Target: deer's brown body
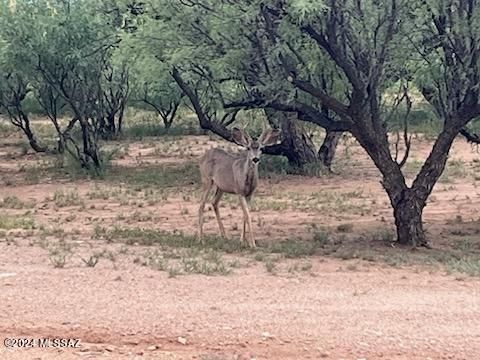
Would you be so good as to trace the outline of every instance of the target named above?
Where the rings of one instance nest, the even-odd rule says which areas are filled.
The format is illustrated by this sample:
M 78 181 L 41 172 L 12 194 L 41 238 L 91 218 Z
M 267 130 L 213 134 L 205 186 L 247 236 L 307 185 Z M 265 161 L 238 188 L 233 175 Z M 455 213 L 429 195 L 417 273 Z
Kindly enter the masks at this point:
M 245 228 L 247 224 L 250 236 L 249 245 L 255 248 L 255 241 L 253 236 L 248 204 L 258 184 L 258 164 L 262 147 L 276 142 L 280 133 L 276 130 L 270 130 L 264 131 L 258 141 L 253 140 L 240 129 L 234 128 L 232 134 L 235 141 L 248 149 L 237 154 L 232 154 L 217 148 L 208 150 L 200 160 L 200 172 L 202 181 L 203 191 L 199 212 L 199 240 L 203 241 L 203 214 L 206 201 L 211 190 L 215 190 L 214 198 L 212 203 L 222 236 L 226 237 L 225 230 L 220 218 L 218 205 L 223 193 L 238 194 L 244 215 L 241 240 L 245 240 Z
M 222 149 L 215 148 L 207 151 L 200 161 L 200 165 L 202 180 L 213 183 L 224 192 L 234 194 L 242 195 L 248 197 L 252 195 L 258 183 L 258 167 L 249 160 L 247 150 L 237 154 L 232 154 L 227 152 Z

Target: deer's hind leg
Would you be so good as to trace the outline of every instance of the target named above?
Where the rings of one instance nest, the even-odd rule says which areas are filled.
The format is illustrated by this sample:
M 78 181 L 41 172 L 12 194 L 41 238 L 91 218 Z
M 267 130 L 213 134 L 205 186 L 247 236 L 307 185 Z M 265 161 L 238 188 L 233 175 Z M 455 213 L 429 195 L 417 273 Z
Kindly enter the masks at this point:
M 222 197 L 223 193 L 224 192 L 217 187 L 216 186 L 216 190 L 212 204 L 214 209 L 216 218 L 220 229 L 221 235 L 224 238 L 226 238 L 226 232 L 221 220 L 219 211 L 219 207 L 218 205 Z
M 201 243 L 203 243 L 203 226 L 204 218 L 203 216 L 205 204 L 207 200 L 213 185 L 213 182 L 209 182 L 211 183 L 204 184 L 204 191 L 202 195 L 199 210 L 199 224 L 198 222 L 199 228 L 199 233 L 198 238 Z

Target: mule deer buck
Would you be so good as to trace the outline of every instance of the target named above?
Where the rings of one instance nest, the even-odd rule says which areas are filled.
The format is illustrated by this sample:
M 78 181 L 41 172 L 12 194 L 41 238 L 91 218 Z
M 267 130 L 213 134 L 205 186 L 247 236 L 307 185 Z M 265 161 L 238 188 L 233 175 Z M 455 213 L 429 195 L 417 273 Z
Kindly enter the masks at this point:
M 250 247 L 256 246 L 253 234 L 250 214 L 249 209 L 249 203 L 258 183 L 258 164 L 260 160 L 261 149 L 266 146 L 275 144 L 279 137 L 281 131 L 269 129 L 264 130 L 258 140 L 253 140 L 243 130 L 233 127 L 232 134 L 233 141 L 247 149 L 237 154 L 232 154 L 218 148 L 211 149 L 206 152 L 200 160 L 200 171 L 203 189 L 203 193 L 199 210 L 199 240 L 203 243 L 203 216 L 205 204 L 209 195 L 211 190 L 215 190 L 214 197 L 212 203 L 220 230 L 222 237 L 226 238 L 225 228 L 222 223 L 219 212 L 219 203 L 224 193 L 238 194 L 243 212 L 243 227 L 241 237 L 241 242 L 245 241 L 245 235 L 246 225 L 248 225 Z

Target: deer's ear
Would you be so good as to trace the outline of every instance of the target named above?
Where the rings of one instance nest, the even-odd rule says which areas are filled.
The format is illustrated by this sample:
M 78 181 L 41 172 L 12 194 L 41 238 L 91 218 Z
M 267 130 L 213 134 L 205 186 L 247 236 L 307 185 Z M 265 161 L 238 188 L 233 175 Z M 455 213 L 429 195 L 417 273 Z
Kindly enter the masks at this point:
M 248 147 L 250 143 L 250 139 L 248 135 L 242 130 L 236 127 L 235 126 L 232 130 L 232 139 L 239 145 L 246 147 Z
M 259 139 L 259 142 L 262 147 L 276 144 L 278 141 L 280 137 L 281 131 L 278 129 L 268 129 L 270 130 L 265 130 L 262 134 Z

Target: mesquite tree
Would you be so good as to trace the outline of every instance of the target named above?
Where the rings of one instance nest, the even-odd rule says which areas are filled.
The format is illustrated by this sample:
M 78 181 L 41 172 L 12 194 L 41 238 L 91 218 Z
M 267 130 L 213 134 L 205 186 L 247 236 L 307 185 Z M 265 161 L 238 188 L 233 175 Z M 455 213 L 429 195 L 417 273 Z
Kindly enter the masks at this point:
M 193 38 L 199 45 L 192 59 L 203 59 L 212 62 L 211 54 L 225 53 L 222 57 L 216 57 L 212 64 L 224 71 L 217 78 L 236 78 L 243 73 L 242 66 L 262 67 L 261 62 L 253 63 L 249 61 L 248 42 L 243 41 L 245 33 L 251 34 L 250 28 L 262 29 L 262 49 L 267 67 L 275 70 L 253 82 L 255 87 L 240 79 L 236 89 L 246 98 L 229 106 L 257 107 L 295 113 L 299 119 L 318 124 L 331 131 L 349 131 L 368 154 L 382 175 L 381 182 L 389 197 L 393 210 L 399 244 L 428 245 L 422 222 L 422 213 L 429 195 L 444 169 L 452 142 L 471 120 L 480 115 L 479 93 L 480 83 L 479 49 L 480 37 L 480 5 L 475 1 L 464 0 L 426 1 L 409 1 L 395 0 L 379 1 L 329 0 L 318 2 L 280 0 L 239 2 L 191 0 L 181 2 L 192 9 L 193 23 L 198 32 Z M 385 105 L 385 92 L 394 82 L 415 83 L 435 109 L 444 126 L 435 141 L 430 154 L 411 185 L 407 185 L 402 169 L 410 148 L 409 137 L 405 134 L 406 151 L 404 156 L 391 152 L 386 122 L 388 115 Z M 173 74 L 184 87 L 187 83 L 188 72 L 181 73 L 178 69 L 187 67 L 190 62 L 178 52 L 172 58 L 178 65 Z M 322 76 L 326 71 L 335 73 L 335 85 L 332 89 L 323 86 Z M 205 18 L 199 17 L 202 7 L 215 15 Z M 173 20 L 175 31 L 183 32 L 179 19 Z M 213 27 L 214 31 L 205 35 L 206 30 Z M 182 50 L 182 36 L 177 39 Z M 228 32 L 222 25 L 228 23 Z
M 40 0 L 35 2 L 0 2 L 0 71 L 10 79 L 21 79 L 24 89 L 32 93 L 51 121 L 58 134 L 58 152 L 67 151 L 77 159 L 84 168 L 99 170 L 102 164 L 98 143 L 100 136 L 108 137 L 119 132 L 128 93 L 128 63 L 114 60 L 115 51 L 119 42 L 118 29 L 112 24 L 107 24 L 101 5 L 91 0 L 71 1 L 54 1 Z M 22 87 L 2 86 L 3 99 L 14 99 L 14 90 Z M 68 125 L 62 128 L 59 116 L 70 117 Z M 25 124 L 27 117 L 16 104 L 15 113 L 20 115 Z M 33 147 L 29 129 L 25 126 L 25 132 Z
M 43 152 L 47 151 L 47 146 L 40 144 L 32 128 L 29 116 L 23 105 L 25 99 L 29 91 L 27 83 L 20 73 L 10 72 L 2 65 L 0 68 L 0 112 L 4 112 L 8 117 L 11 123 L 22 131 L 27 138 L 32 149 L 37 152 Z
M 178 111 L 183 100 L 183 93 L 169 73 L 169 68 L 152 55 L 152 49 L 148 48 L 139 49 L 134 44 L 130 44 L 127 40 L 124 45 L 127 50 L 124 55 L 129 57 L 129 52 L 136 51 L 137 55 L 133 65 L 135 72 L 133 75 L 133 81 L 132 100 L 146 105 L 151 109 L 155 111 L 163 123 L 165 130 L 170 129 L 178 114 Z
M 337 66 L 349 88 L 348 101 L 343 101 L 325 92 L 308 78 L 308 69 L 297 62 L 287 62 L 279 56 L 285 68 L 285 80 L 291 83 L 294 88 L 308 95 L 338 115 L 340 121 L 366 151 L 382 174 L 382 184 L 390 199 L 394 212 L 398 241 L 415 245 L 428 245 L 422 223 L 422 213 L 429 195 L 444 169 L 452 142 L 467 123 L 480 114 L 479 93 L 480 68 L 478 61 L 480 33 L 479 28 L 479 4 L 471 1 L 410 2 L 393 0 L 380 3 L 373 1 L 332 1 L 327 2 L 327 8 L 302 11 L 301 6 L 279 1 L 266 7 L 264 13 L 269 21 L 281 23 L 304 39 L 306 45 L 300 45 L 297 51 L 302 51 L 302 46 L 313 45 L 319 48 L 319 56 L 325 56 Z M 381 107 L 383 92 L 389 76 L 402 66 L 400 51 L 411 53 L 412 59 L 420 54 L 422 59 L 416 65 L 424 68 L 423 75 L 416 79 L 420 83 L 425 98 L 433 105 L 443 122 L 443 128 L 435 142 L 431 152 L 411 185 L 407 185 L 399 162 L 391 155 L 385 121 Z M 286 34 L 271 27 L 271 31 L 281 39 L 286 38 Z M 299 111 L 307 110 L 293 100 L 291 105 Z M 420 25 L 420 35 L 410 32 Z
M 134 33 L 129 37 L 136 39 L 136 46 L 148 50 L 156 60 L 175 67 L 175 79 L 189 99 L 199 118 L 200 126 L 231 141 L 231 133 L 227 126 L 235 120 L 238 110 L 247 109 L 242 100 L 253 97 L 257 99 L 276 96 L 278 90 L 276 86 L 263 86 L 267 83 L 274 84 L 276 74 L 281 69 L 269 60 L 269 54 L 264 51 L 265 42 L 272 41 L 265 37 L 264 25 L 258 24 L 264 20 L 257 14 L 242 16 L 245 10 L 243 2 L 223 4 L 217 9 L 215 1 L 194 1 L 176 2 L 157 0 L 145 5 L 142 12 L 143 16 Z M 285 156 L 293 167 L 300 168 L 307 164 L 321 160 L 330 167 L 333 151 L 336 145 L 340 133 L 332 133 L 327 137 L 322 150 L 318 153 L 295 113 L 286 114 L 282 109 L 265 108 L 265 116 L 270 124 L 282 130 L 282 140 L 280 144 L 265 148 L 264 153 Z M 224 21 L 226 18 L 235 19 L 234 24 Z

